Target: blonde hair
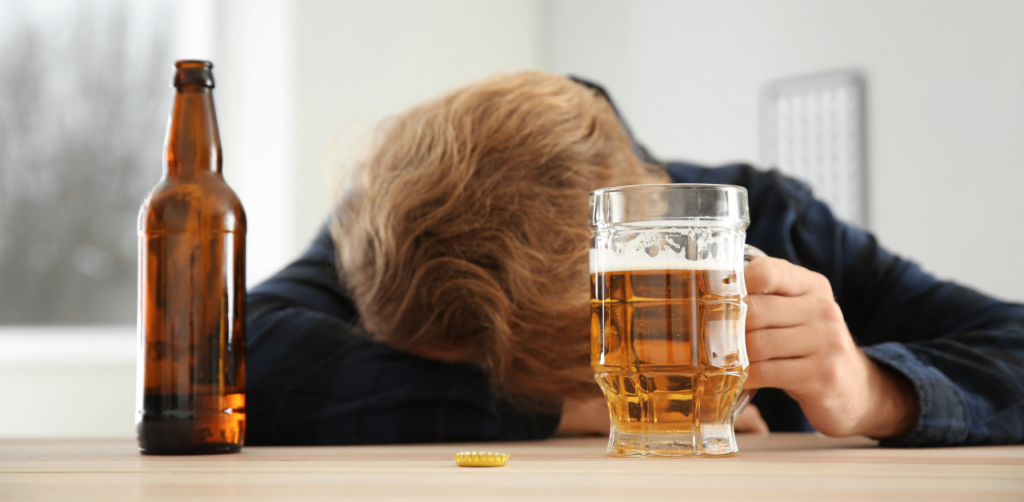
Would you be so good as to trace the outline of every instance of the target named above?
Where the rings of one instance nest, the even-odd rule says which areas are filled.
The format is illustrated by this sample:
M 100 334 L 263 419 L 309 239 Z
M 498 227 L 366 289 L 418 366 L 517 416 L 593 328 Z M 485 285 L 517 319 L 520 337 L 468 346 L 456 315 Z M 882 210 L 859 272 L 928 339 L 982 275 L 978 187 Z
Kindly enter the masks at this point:
M 607 100 L 602 95 L 564 77 L 533 71 L 489 78 L 412 109 L 382 124 L 368 157 L 359 165 L 346 197 L 340 201 L 332 226 L 341 280 L 358 307 L 366 331 L 374 338 L 410 352 L 457 351 L 484 368 L 497 392 L 523 409 L 554 410 L 564 398 L 594 393 L 596 389 L 589 363 L 590 334 L 587 209 L 589 192 L 600 187 L 667 181 L 664 170 L 642 163 L 634 153 L 632 143 Z

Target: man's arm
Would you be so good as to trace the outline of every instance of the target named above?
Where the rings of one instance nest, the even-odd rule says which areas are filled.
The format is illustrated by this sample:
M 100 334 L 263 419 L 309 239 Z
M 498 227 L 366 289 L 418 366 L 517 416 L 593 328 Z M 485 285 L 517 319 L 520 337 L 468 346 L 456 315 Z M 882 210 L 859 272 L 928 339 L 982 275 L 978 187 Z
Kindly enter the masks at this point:
M 247 381 L 248 445 L 314 444 L 362 444 L 535 439 L 550 437 L 558 423 L 558 415 L 522 414 L 494 396 L 482 371 L 472 365 L 443 363 L 411 355 L 373 341 L 361 334 L 355 307 L 345 296 L 334 269 L 334 249 L 328 233 L 324 230 L 303 257 L 249 293 L 247 320 Z
M 750 363 L 750 373 L 745 388 L 780 388 L 798 402 L 810 423 L 819 431 L 830 436 L 866 435 L 873 437 L 889 437 L 905 433 L 912 428 L 919 415 L 919 403 L 910 382 L 900 374 L 890 371 L 868 358 L 856 345 L 845 322 L 841 309 L 834 299 L 829 281 L 823 275 L 780 259 L 758 257 L 747 266 L 746 275 L 748 312 L 746 339 Z
M 870 234 L 837 222 L 837 233 L 848 251 L 844 261 L 842 287 L 836 288 L 836 299 L 851 320 L 850 329 L 867 355 L 890 371 L 901 374 L 912 383 L 920 404 L 919 420 L 904 434 L 883 440 L 885 445 L 966 445 L 1019 443 L 1024 441 L 1024 305 L 1004 302 L 951 282 L 937 280 L 915 264 L 886 252 Z
M 822 203 L 813 199 L 807 186 L 774 173 L 738 165 L 709 170 L 683 164 L 671 164 L 667 167 L 674 178 L 694 182 L 724 183 L 745 185 L 750 193 L 752 223 L 747 240 L 772 256 L 823 275 L 827 280 L 842 320 L 870 364 L 858 378 L 886 385 L 873 385 L 869 395 L 902 402 L 891 395 L 910 389 L 919 407 L 908 432 L 884 439 L 882 445 L 903 446 L 1019 443 L 1024 441 L 1024 306 L 1003 302 L 952 283 L 937 280 L 914 264 L 884 251 L 870 234 L 838 221 Z M 852 362 L 835 376 L 849 376 L 859 370 Z M 787 393 L 799 397 L 799 390 Z

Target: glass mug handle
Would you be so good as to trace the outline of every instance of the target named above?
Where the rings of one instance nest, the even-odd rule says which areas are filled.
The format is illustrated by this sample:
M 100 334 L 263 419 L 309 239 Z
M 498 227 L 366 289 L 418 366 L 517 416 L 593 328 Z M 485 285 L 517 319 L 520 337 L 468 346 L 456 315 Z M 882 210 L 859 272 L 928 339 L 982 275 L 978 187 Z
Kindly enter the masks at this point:
M 742 411 L 753 398 L 757 389 L 744 389 L 738 398 L 733 414 L 733 423 L 737 419 Z M 747 244 L 744 248 L 743 260 L 745 268 L 754 258 L 761 257 L 765 257 L 768 255 L 756 247 Z

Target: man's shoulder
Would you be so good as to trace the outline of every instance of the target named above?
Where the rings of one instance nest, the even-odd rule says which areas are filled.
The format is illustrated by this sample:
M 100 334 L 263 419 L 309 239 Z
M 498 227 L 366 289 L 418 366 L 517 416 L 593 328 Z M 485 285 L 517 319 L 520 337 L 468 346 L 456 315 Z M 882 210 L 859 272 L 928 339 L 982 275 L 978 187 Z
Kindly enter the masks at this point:
M 800 207 L 813 197 L 811 190 L 807 184 L 783 174 L 776 169 L 761 169 L 745 163 L 733 163 L 714 167 L 710 167 L 688 162 L 670 162 L 663 165 L 674 183 L 695 183 L 724 184 L 742 186 L 748 190 L 751 206 L 761 205 L 757 203 L 771 199 L 781 198 L 793 207 Z
M 270 278 L 249 290 L 249 304 L 268 302 L 276 304 L 283 304 L 316 310 L 347 321 L 355 320 L 358 315 L 354 305 L 341 284 L 335 260 L 336 249 L 329 230 L 329 222 L 324 224 L 318 234 L 300 257 Z

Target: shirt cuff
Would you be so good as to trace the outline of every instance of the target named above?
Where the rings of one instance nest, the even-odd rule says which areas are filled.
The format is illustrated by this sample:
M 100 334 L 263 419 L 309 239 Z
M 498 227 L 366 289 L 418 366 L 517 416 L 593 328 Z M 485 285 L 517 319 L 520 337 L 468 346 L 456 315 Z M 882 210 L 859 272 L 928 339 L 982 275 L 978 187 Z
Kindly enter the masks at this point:
M 941 446 L 962 444 L 967 436 L 967 420 L 965 408 L 958 389 L 949 378 L 937 369 L 920 361 L 905 345 L 895 342 L 889 342 L 867 347 L 861 347 L 862 351 L 877 363 L 886 365 L 904 376 L 912 382 L 919 404 L 919 415 L 915 425 L 910 431 L 896 436 L 881 439 L 879 446 L 890 447 Z

